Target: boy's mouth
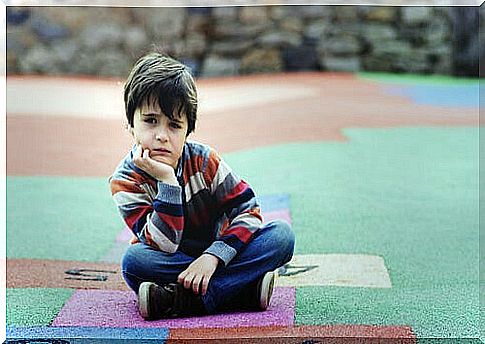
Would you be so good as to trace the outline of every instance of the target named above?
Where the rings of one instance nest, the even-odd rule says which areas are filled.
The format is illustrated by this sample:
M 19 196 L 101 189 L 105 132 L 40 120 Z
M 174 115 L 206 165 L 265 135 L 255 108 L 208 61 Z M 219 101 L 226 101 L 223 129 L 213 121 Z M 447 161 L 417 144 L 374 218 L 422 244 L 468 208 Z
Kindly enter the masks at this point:
M 153 149 L 150 151 L 156 155 L 158 154 L 159 155 L 164 155 L 172 153 L 169 151 L 171 150 L 161 148 L 159 149 Z

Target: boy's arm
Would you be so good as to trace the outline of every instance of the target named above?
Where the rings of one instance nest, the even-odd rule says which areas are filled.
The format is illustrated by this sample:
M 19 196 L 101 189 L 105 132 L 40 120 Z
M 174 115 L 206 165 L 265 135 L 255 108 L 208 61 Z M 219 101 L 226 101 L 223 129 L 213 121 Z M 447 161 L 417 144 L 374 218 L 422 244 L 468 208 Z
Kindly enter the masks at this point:
M 225 214 L 229 220 L 227 227 L 223 228 L 218 238 L 205 252 L 213 255 L 217 257 L 227 265 L 237 254 L 244 247 L 248 244 L 257 230 L 261 227 L 262 219 L 259 206 L 254 193 L 250 186 L 243 180 L 239 178 L 223 160 L 213 151 L 210 154 L 205 173 L 205 177 L 212 194 L 216 199 L 218 206 Z
M 141 180 L 141 176 L 133 172 L 130 177 L 122 176 L 111 177 L 110 184 L 113 197 L 122 217 L 127 225 L 140 240 L 148 244 L 165 252 L 172 253 L 176 251 L 181 240 L 184 222 L 182 206 L 182 191 L 180 186 L 168 184 L 158 181 L 158 193 L 152 201 L 148 193 L 149 184 Z

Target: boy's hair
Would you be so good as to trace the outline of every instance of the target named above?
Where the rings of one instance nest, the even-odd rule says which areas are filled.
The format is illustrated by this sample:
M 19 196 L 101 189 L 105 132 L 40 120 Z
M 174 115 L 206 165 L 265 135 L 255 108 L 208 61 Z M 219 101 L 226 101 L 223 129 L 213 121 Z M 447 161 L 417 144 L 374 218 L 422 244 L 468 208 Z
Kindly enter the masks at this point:
M 195 124 L 197 116 L 197 92 L 194 80 L 187 67 L 181 63 L 163 54 L 152 52 L 142 57 L 136 62 L 127 79 L 124 88 L 124 97 L 126 116 L 130 127 L 133 127 L 133 122 L 135 110 L 144 104 L 157 101 L 159 106 L 163 113 L 171 119 L 175 116 L 182 116 L 185 112 L 188 124 L 187 135 L 191 133 L 195 128 Z

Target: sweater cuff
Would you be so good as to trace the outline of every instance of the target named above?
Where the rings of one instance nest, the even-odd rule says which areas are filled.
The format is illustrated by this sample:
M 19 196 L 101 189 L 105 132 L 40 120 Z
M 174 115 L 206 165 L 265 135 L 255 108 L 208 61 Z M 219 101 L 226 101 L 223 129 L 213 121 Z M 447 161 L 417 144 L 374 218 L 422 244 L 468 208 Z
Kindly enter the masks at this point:
M 215 256 L 221 260 L 223 261 L 225 266 L 236 256 L 237 252 L 234 248 L 221 241 L 214 241 L 211 246 L 204 251 L 204 253 L 207 253 Z
M 172 204 L 182 204 L 182 189 L 180 185 L 175 185 L 164 183 L 160 181 L 158 181 L 158 192 L 156 198 Z

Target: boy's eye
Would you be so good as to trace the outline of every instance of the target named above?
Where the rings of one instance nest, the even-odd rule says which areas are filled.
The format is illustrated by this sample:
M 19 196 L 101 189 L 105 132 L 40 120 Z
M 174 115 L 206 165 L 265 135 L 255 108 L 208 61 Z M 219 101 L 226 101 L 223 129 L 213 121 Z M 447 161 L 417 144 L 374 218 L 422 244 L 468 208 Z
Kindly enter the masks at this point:
M 170 122 L 170 125 L 172 128 L 179 129 L 181 128 L 181 124 L 180 126 L 177 122 Z
M 144 122 L 151 124 L 156 124 L 157 122 L 156 118 L 151 117 L 149 118 L 144 119 Z

